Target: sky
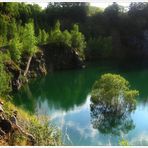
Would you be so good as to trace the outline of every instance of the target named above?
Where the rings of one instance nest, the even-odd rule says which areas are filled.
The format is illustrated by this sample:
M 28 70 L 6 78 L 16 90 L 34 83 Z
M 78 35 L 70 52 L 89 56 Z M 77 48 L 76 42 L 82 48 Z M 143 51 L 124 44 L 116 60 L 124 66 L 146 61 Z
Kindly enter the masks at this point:
M 90 5 L 93 6 L 104 8 L 106 8 L 109 4 L 110 6 L 113 2 L 117 2 L 120 6 L 121 5 L 125 7 L 128 7 L 131 2 L 148 2 L 148 0 L 133 0 L 135 1 L 127 0 L 49 0 L 51 1 L 47 0 L 44 0 L 44 2 L 41 0 L 30 0 L 29 3 L 31 2 L 32 4 L 32 2 L 36 3 L 42 7 L 43 8 L 45 8 L 47 6 L 48 2 L 63 2 L 61 1 L 66 2 L 81 2 L 79 1 L 84 2 L 90 2 Z M 17 0 L 19 1 L 23 1 L 25 0 Z M 16 1 L 18 1 L 16 0 L 14 0 Z
M 99 2 L 95 1 L 91 2 L 92 1 L 87 1 L 90 2 L 90 5 L 93 6 L 104 8 L 108 6 L 109 5 L 110 5 L 115 1 L 110 0 L 106 0 Z M 132 2 L 130 1 L 124 0 L 126 1 L 118 1 L 120 2 L 116 1 L 118 4 L 126 7 L 130 5 L 129 4 Z M 45 8 L 47 6 L 48 2 L 34 2 L 36 3 L 42 7 L 43 8 Z M 80 1 L 84 2 L 82 0 Z M 52 1 L 50 2 L 55 2 L 53 1 Z M 57 0 L 55 1 L 58 2 Z M 78 0 L 77 1 L 78 3 Z

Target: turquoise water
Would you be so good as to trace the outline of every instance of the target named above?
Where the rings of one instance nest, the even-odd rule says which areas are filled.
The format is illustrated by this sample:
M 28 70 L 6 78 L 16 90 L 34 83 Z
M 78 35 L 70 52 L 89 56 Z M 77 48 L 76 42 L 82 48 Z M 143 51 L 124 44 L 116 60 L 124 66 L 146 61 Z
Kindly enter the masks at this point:
M 50 117 L 50 120 L 62 130 L 62 137 L 64 145 L 117 145 L 122 138 L 127 139 L 130 145 L 148 145 L 148 93 L 148 69 L 120 69 L 116 66 L 105 65 L 101 65 L 95 64 L 94 66 L 90 66 L 85 69 L 73 70 L 56 72 L 49 74 L 45 77 L 36 79 L 25 85 L 15 96 L 14 103 L 19 106 L 35 114 L 42 115 L 46 115 Z M 110 117 L 105 120 L 117 120 L 117 124 L 113 125 L 112 124 L 104 130 L 104 123 L 96 129 L 96 123 L 92 122 L 93 117 L 90 108 L 90 93 L 92 86 L 94 82 L 100 75 L 108 72 L 121 74 L 124 77 L 130 82 L 131 88 L 138 89 L 140 93 L 140 95 L 137 100 L 137 106 L 136 110 L 120 121 L 111 117 Z M 99 118 L 97 120 L 101 121 Z

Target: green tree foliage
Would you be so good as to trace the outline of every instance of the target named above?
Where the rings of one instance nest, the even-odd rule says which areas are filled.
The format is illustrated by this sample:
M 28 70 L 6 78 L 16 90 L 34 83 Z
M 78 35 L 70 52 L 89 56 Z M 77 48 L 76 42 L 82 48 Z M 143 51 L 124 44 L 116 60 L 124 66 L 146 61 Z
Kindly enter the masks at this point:
M 16 62 L 20 62 L 21 57 L 22 53 L 22 49 L 23 51 L 22 47 L 22 43 L 21 43 L 19 38 L 17 37 L 19 36 L 16 37 L 10 41 L 9 45 L 10 47 L 9 51 L 11 56 L 11 59 Z
M 1 2 L 0 5 L 0 10 L 1 14 L 8 15 L 6 16 L 12 17 L 16 17 L 18 14 L 18 3 L 12 2 L 9 3 L 5 2 Z
M 32 54 L 36 53 L 37 49 L 37 45 L 36 47 L 37 42 L 34 31 L 34 26 L 32 22 L 26 24 L 25 25 L 22 36 L 23 48 L 24 52 L 28 53 L 30 55 L 34 55 Z
M 7 17 L 6 16 L 0 15 L 0 28 L 1 42 L 1 46 L 3 46 L 7 44 L 7 24 L 8 26 Z
M 38 44 L 45 44 L 46 43 L 48 38 L 48 34 L 46 33 L 44 29 L 43 30 L 39 29 L 39 34 L 37 40 L 38 40 Z
M 15 38 L 15 37 L 17 33 L 17 27 L 15 19 L 11 19 L 13 20 L 8 24 L 7 37 L 8 41 L 14 38 Z
M 128 81 L 119 75 L 115 74 L 111 74 L 109 73 L 101 76 L 101 78 L 94 83 L 91 94 L 91 98 L 92 104 L 90 105 L 91 115 L 91 122 L 93 126 L 93 128 L 98 129 L 101 133 L 106 134 L 111 134 L 120 136 L 122 132 L 123 133 L 126 134 L 131 130 L 135 128 L 135 126 L 131 117 L 131 113 L 136 107 L 136 98 L 138 95 L 138 91 L 136 90 L 131 90 Z
M 109 112 L 124 113 L 122 112 L 134 110 L 136 106 L 136 101 L 135 99 L 138 94 L 138 91 L 136 90 L 131 90 L 128 81 L 119 75 L 113 74 L 108 73 L 101 76 L 101 78 L 95 82 L 93 86 L 91 95 L 91 99 L 93 102 L 94 103 L 99 105 L 104 109 Z
M 0 96 L 4 96 L 7 95 L 8 91 L 9 93 L 11 89 L 10 84 L 10 75 L 6 72 L 4 63 L 7 59 L 8 61 L 8 57 L 1 52 L 0 53 Z
M 61 134 L 59 130 L 54 126 L 48 123 L 50 122 L 44 117 L 41 117 L 43 118 L 39 120 L 42 121 L 42 123 L 38 122 L 38 120 L 31 120 L 29 127 L 29 131 L 35 135 L 36 141 L 37 142 L 36 145 L 40 146 L 44 145 L 45 146 L 57 146 L 62 144 L 61 139 Z
M 122 138 L 119 142 L 119 145 L 122 146 L 129 146 L 129 144 L 127 140 L 123 139 Z
M 81 57 L 84 58 L 84 50 L 86 46 L 86 44 L 84 36 L 80 31 L 79 33 L 79 26 L 76 24 L 75 24 L 72 29 L 71 31 L 71 35 L 72 45 L 71 44 L 72 48 L 73 48 L 77 51 L 75 52 L 78 52 Z
M 65 30 L 62 35 L 63 36 L 62 41 L 62 42 L 66 42 L 64 43 L 69 46 L 70 48 L 72 43 L 71 36 L 70 32 L 67 31 L 69 30 Z
M 62 31 L 61 31 L 60 27 L 60 23 L 61 22 L 57 21 L 53 30 L 51 31 L 49 36 L 48 43 L 54 43 L 58 44 L 62 42 L 63 43 L 73 49 L 79 56 L 80 57 L 84 59 L 85 55 L 84 54 L 84 49 L 86 48 L 86 44 L 84 36 L 79 30 L 79 26 L 75 24 L 70 32 L 68 30 Z
M 81 22 L 86 21 L 87 15 L 88 15 L 88 11 L 89 3 L 79 2 L 54 2 L 50 2 L 44 12 L 46 20 L 46 24 L 49 24 L 49 22 L 52 27 L 57 19 L 64 25 L 62 25 L 62 29 L 70 29 L 72 25 L 73 24 L 77 22 Z
M 54 42 L 55 43 L 62 42 L 62 37 L 63 39 L 62 32 L 60 29 L 60 23 L 58 20 L 55 25 L 53 30 L 51 32 L 49 38 L 49 42 Z
M 87 53 L 88 51 L 89 56 L 93 54 L 95 54 L 102 58 L 109 58 L 111 56 L 112 50 L 112 38 L 110 37 L 101 37 L 101 36 L 97 38 L 93 38 L 89 39 L 87 49 Z
M 90 8 L 89 6 L 89 11 L 88 15 L 91 16 L 101 12 L 102 14 L 103 10 L 101 8 L 93 6 L 91 6 Z

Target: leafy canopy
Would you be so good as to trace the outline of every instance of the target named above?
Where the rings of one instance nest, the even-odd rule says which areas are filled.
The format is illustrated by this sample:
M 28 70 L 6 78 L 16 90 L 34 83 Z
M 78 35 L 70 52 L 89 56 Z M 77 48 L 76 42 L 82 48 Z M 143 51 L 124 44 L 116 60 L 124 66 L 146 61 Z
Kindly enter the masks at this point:
M 79 26 L 76 24 L 73 25 L 73 27 L 70 32 L 67 30 L 61 31 L 60 27 L 60 23 L 58 20 L 55 25 L 53 30 L 50 31 L 49 36 L 48 42 L 49 44 L 52 43 L 57 43 L 55 44 L 63 43 L 73 49 L 79 56 L 80 57 L 83 59 L 85 58 L 84 50 L 86 47 L 86 43 L 84 35 L 79 31 Z
M 135 99 L 137 95 L 138 97 L 139 92 L 136 90 L 131 90 L 130 87 L 129 83 L 126 79 L 119 75 L 110 73 L 102 75 L 100 79 L 96 81 L 93 87 L 91 94 L 92 103 L 100 105 L 101 108 L 107 112 L 117 112 L 122 113 L 126 111 L 130 111 L 135 109 L 136 105 L 136 101 Z
M 34 26 L 32 22 L 25 24 L 25 26 L 23 32 L 22 39 L 24 52 L 26 52 L 31 55 L 32 55 L 37 52 L 37 45 L 36 47 L 37 42 L 34 31 Z
M 1 52 L 0 53 L 0 96 L 4 96 L 9 92 L 11 91 L 10 82 L 10 75 L 6 72 L 4 63 L 7 59 L 8 60 L 9 57 L 8 57 Z

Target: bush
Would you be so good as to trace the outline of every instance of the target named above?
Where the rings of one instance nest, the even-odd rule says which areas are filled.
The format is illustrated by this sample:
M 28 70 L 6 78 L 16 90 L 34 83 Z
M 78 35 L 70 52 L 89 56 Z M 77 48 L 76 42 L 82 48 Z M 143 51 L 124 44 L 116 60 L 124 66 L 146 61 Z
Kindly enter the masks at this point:
M 55 146 L 62 145 L 61 138 L 61 133 L 59 129 L 51 124 L 49 120 L 46 117 L 42 116 L 39 118 L 36 117 L 38 116 L 33 115 L 26 111 L 18 107 L 14 106 L 14 104 L 10 101 L 1 98 L 1 101 L 5 102 L 3 107 L 5 112 L 5 116 L 9 119 L 15 109 L 16 110 L 18 111 L 18 115 L 17 117 L 18 121 L 18 125 L 20 125 L 24 131 L 31 134 L 35 137 L 36 143 L 35 145 L 40 146 Z M 11 142 L 12 145 L 27 145 L 27 140 L 26 136 L 25 136 L 20 133 L 16 131 L 13 135 Z
M 127 140 L 123 139 L 119 141 L 119 145 L 122 146 L 129 146 L 129 144 Z
M 22 38 L 22 42 L 23 46 L 22 47 L 25 53 L 28 53 L 30 55 L 34 55 L 38 50 L 37 45 L 36 47 L 37 43 L 37 40 L 35 36 L 34 27 L 33 23 L 31 22 L 28 23 L 24 25 L 26 26 L 23 28 Z
M 28 130 L 35 136 L 36 140 L 36 145 L 41 146 L 49 146 L 49 145 L 51 146 L 55 146 L 62 145 L 61 140 L 61 134 L 59 130 L 54 126 L 51 124 L 49 124 L 49 122 L 46 117 L 41 117 L 43 118 L 38 120 L 36 119 L 31 120 Z M 42 123 L 38 122 L 41 121 L 42 121 Z
M 79 55 L 83 60 L 85 58 L 84 51 L 85 47 L 86 49 L 86 44 L 84 35 L 80 32 L 79 31 L 79 26 L 76 24 L 74 24 L 72 29 L 71 32 L 71 37 L 72 45 L 71 45 Z
M 109 112 L 122 113 L 126 111 L 130 111 L 135 109 L 136 107 L 136 96 L 138 96 L 139 92 L 136 90 L 131 90 L 128 81 L 119 75 L 115 74 L 111 74 L 110 73 L 102 75 L 100 79 L 96 81 L 94 85 L 93 86 L 91 94 L 91 99 L 93 103 L 99 105 L 101 109 L 105 111 L 105 112 Z
M 0 51 L 0 96 L 4 96 L 7 95 L 8 91 L 9 93 L 11 89 L 10 84 L 10 75 L 6 72 L 5 68 L 6 68 L 4 64 L 4 63 L 7 59 L 8 57 L 2 53 Z
M 43 30 L 39 29 L 39 34 L 37 38 L 38 44 L 45 44 L 46 43 L 48 38 L 48 34 L 46 33 L 44 29 Z
M 20 62 L 22 51 L 22 45 L 19 40 L 19 38 L 15 38 L 11 40 L 9 44 L 10 48 L 9 46 L 10 50 L 8 51 L 10 51 L 10 55 L 12 60 L 16 62 Z
M 49 45 L 50 43 L 54 43 L 58 45 L 60 43 L 67 45 L 69 47 L 76 52 L 76 53 L 80 58 L 85 59 L 84 49 L 86 46 L 86 44 L 84 36 L 79 30 L 79 26 L 75 24 L 73 26 L 72 30 L 69 32 L 68 30 L 62 31 L 61 31 L 60 27 L 60 23 L 61 22 L 57 21 L 53 30 L 51 30 L 50 34 L 49 32 L 49 37 L 48 41 Z

